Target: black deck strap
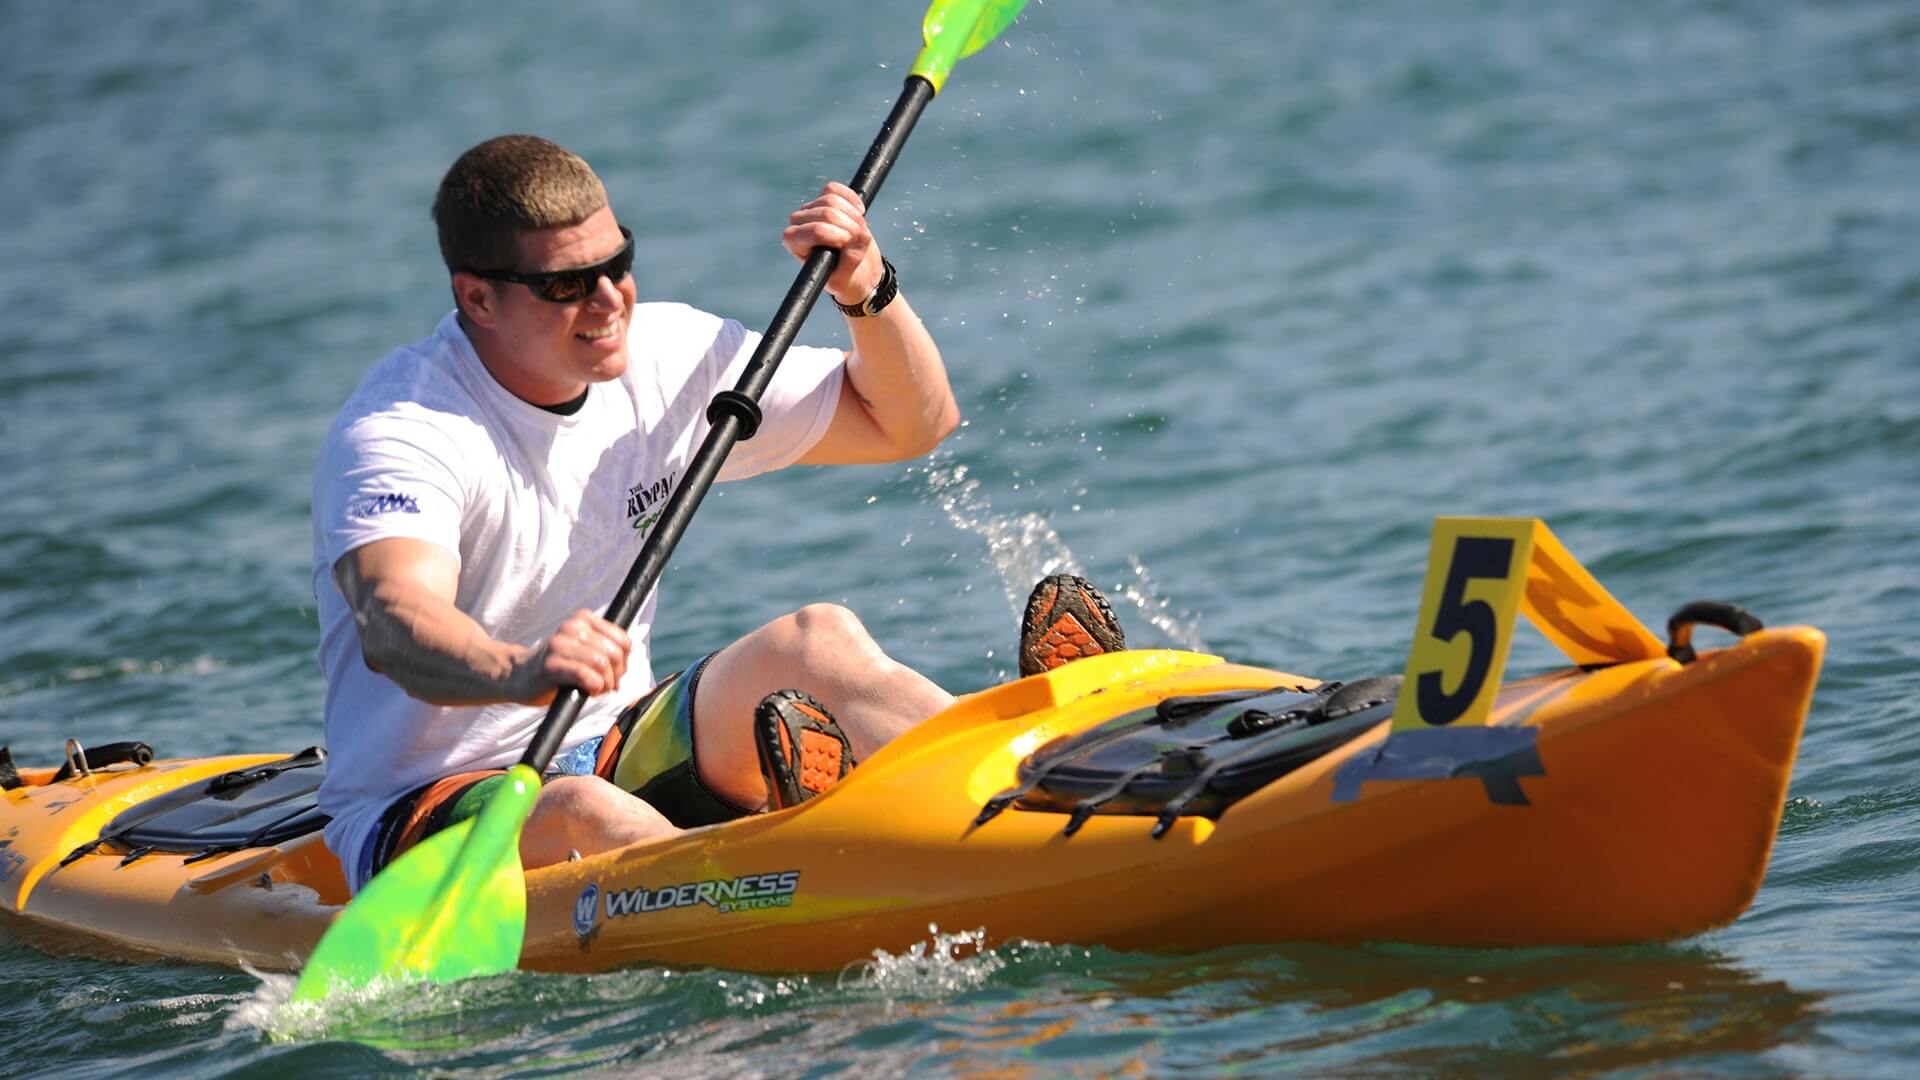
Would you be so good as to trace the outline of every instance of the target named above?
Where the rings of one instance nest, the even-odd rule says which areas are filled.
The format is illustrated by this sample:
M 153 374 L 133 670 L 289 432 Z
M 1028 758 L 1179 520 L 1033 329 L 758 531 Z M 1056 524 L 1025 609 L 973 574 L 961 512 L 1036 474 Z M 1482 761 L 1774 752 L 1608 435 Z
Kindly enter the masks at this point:
M 262 846 L 265 840 L 279 830 L 306 817 L 317 816 L 324 818 L 316 806 L 298 806 L 291 812 L 273 820 L 236 843 L 212 846 L 203 849 L 185 858 L 182 865 L 188 865 L 221 855 Z
M 1355 717 L 1368 710 L 1393 701 L 1402 682 L 1400 675 L 1364 678 L 1349 684 L 1330 682 L 1316 689 L 1322 703 L 1317 713 L 1310 709 L 1294 709 L 1282 716 L 1297 716 L 1306 721 L 1301 727 L 1315 727 Z M 1162 775 L 1187 775 L 1193 778 L 1179 793 L 1167 800 L 1157 815 L 1150 837 L 1160 840 L 1199 795 L 1204 793 L 1217 777 L 1239 762 L 1258 759 L 1270 750 L 1269 746 L 1257 741 L 1210 758 L 1201 752 L 1193 752 L 1189 770 L 1173 771 L 1162 767 Z M 1163 763 L 1176 755 L 1162 754 Z M 1244 714 L 1234 722 L 1239 724 L 1247 718 Z M 1495 780 L 1488 779 L 1490 791 Z
M 1216 760 L 1194 774 L 1192 781 L 1177 795 L 1167 801 L 1156 817 L 1156 821 L 1150 833 L 1151 839 L 1158 840 L 1162 838 L 1198 795 L 1205 791 L 1217 773 L 1234 761 L 1233 756 Z
M 1134 780 L 1150 771 L 1169 777 L 1191 777 L 1189 783 L 1160 810 L 1151 837 L 1160 840 L 1197 796 L 1206 790 L 1217 775 L 1237 762 L 1258 757 L 1268 749 L 1265 745 L 1255 742 L 1229 749 L 1224 753 L 1209 754 L 1205 749 L 1196 747 L 1166 748 L 1158 758 L 1123 774 L 1103 790 L 1078 802 L 1072 811 L 1064 835 L 1071 836 L 1105 803 L 1119 796 Z M 1304 717 L 1306 710 L 1289 710 L 1286 716 L 1298 711 Z
M 12 790 L 22 786 L 23 782 L 19 776 L 17 768 L 12 758 L 9 747 L 0 746 L 0 790 Z
M 1341 720 L 1373 708 L 1396 702 L 1402 682 L 1401 675 L 1364 677 L 1349 683 L 1330 680 L 1308 691 L 1302 688 L 1295 693 L 1312 693 L 1315 700 L 1296 704 L 1278 712 L 1271 712 L 1252 706 L 1228 724 L 1228 733 L 1236 739 L 1291 731 Z
M 324 763 L 327 754 L 322 747 L 312 746 L 288 757 L 251 768 L 220 774 L 202 785 L 188 787 L 154 798 L 114 819 L 110 826 L 94 839 L 82 843 L 64 856 L 58 865 L 64 867 L 161 816 L 177 809 L 196 792 L 201 796 L 228 797 L 260 781 L 290 770 Z M 136 851 L 123 860 L 122 866 L 155 849 L 149 846 L 144 850 Z
M 1015 802 L 1029 794 L 1044 782 L 1055 769 L 1086 756 L 1129 735 L 1143 726 L 1161 722 L 1158 706 L 1154 713 L 1138 715 L 1125 714 L 1115 720 L 1132 720 L 1125 723 L 1106 722 L 1113 726 L 1070 753 L 1064 753 L 1036 770 L 1027 780 L 994 796 L 987 801 L 973 822 L 976 827 L 985 824 Z M 1196 698 L 1167 699 L 1159 704 L 1163 707 L 1168 701 L 1197 700 Z
M 1710 600 L 1696 600 L 1684 605 L 1669 618 L 1668 623 L 1669 644 L 1666 652 L 1674 660 L 1684 665 L 1696 661 L 1697 654 L 1691 643 L 1693 628 L 1699 624 L 1711 625 L 1742 637 L 1765 628 L 1760 620 L 1742 607 L 1729 602 Z
M 1061 759 L 1035 771 L 1034 775 L 1025 781 L 995 795 L 987 801 L 972 823 L 976 827 L 984 825 L 1020 799 L 1025 797 L 1044 782 L 1053 770 L 1066 762 L 1090 752 L 1111 740 L 1101 740 L 1071 755 L 1063 755 Z M 1130 731 L 1131 727 L 1118 730 L 1114 737 L 1119 737 Z
M 1218 775 L 1239 761 L 1258 758 L 1270 749 L 1260 741 L 1232 748 L 1229 752 L 1209 758 L 1204 752 L 1192 751 L 1189 755 L 1191 760 L 1180 762 L 1185 767 L 1176 772 L 1162 768 L 1162 775 L 1191 777 L 1189 783 L 1163 805 L 1158 814 L 1150 835 L 1153 840 L 1161 840 L 1194 799 L 1204 792 Z M 1174 758 L 1178 755 L 1163 753 L 1162 763 Z
M 221 774 L 210 780 L 205 791 L 216 795 L 244 788 L 290 770 L 312 767 L 324 763 L 327 756 L 323 747 L 311 746 L 287 757 L 250 768 Z
M 1096 813 L 1102 805 L 1121 794 L 1137 777 L 1159 766 L 1160 760 L 1155 760 L 1140 765 L 1121 774 L 1106 788 L 1077 802 L 1073 808 L 1062 835 L 1069 837 L 1077 833 L 1089 818 Z
M 972 823 L 976 827 L 986 824 L 1020 798 L 1031 792 L 1035 783 L 1029 782 L 998 794 L 987 801 Z
M 1325 721 L 1336 721 L 1377 706 L 1396 702 L 1403 682 L 1403 675 L 1394 674 L 1359 679 L 1344 685 L 1336 684 L 1326 701 L 1323 712 Z
M 1297 693 L 1303 691 L 1288 687 L 1275 687 L 1264 689 L 1235 690 L 1210 694 L 1173 697 L 1162 700 L 1156 707 L 1156 717 L 1160 723 L 1175 726 L 1209 715 L 1221 706 L 1271 695 L 1278 692 Z
M 1162 839 L 1173 825 L 1197 792 L 1197 788 L 1191 787 L 1171 800 L 1160 811 L 1150 832 L 1150 837 L 1156 841 Z M 1203 781 L 1200 786 L 1205 786 Z
M 990 798 L 974 820 L 975 827 L 983 825 L 1042 785 L 1054 771 L 1127 737 L 1142 727 L 1154 725 L 1178 727 L 1214 713 L 1224 707 L 1272 696 L 1305 693 L 1303 689 L 1282 685 L 1269 688 L 1258 688 L 1165 698 L 1157 703 L 1151 713 L 1127 714 L 1115 719 L 1133 721 L 1115 724 L 1108 730 L 1037 768 L 1025 781 Z M 1120 794 L 1128 782 L 1145 771 L 1145 767 L 1121 777 L 1117 784 L 1077 804 L 1065 832 L 1068 837 L 1077 832 L 1088 816 L 1097 811 L 1100 804 Z
M 711 424 L 717 425 L 722 416 L 732 415 L 740 419 L 741 427 L 738 438 L 744 441 L 752 438 L 762 422 L 762 413 L 755 399 L 735 390 L 729 389 L 718 392 L 707 409 L 707 418 Z
M 1269 734 L 1281 729 L 1289 730 L 1311 726 L 1315 717 L 1320 711 L 1318 702 L 1314 702 L 1311 707 L 1296 707 L 1274 712 L 1258 708 L 1249 708 L 1242 711 L 1230 721 L 1226 729 L 1229 736 L 1234 739 L 1242 739 Z
M 1151 838 L 1157 841 L 1163 837 L 1196 796 L 1206 789 L 1216 773 L 1232 761 L 1234 756 L 1208 761 L 1204 754 L 1198 754 L 1197 768 L 1191 773 L 1192 780 L 1182 791 L 1163 806 L 1150 833 Z
M 68 853 L 59 863 L 58 867 L 64 867 L 84 856 L 91 854 L 106 842 L 106 837 L 103 836 L 81 844 Z
M 154 752 L 150 745 L 137 741 L 124 741 L 101 745 L 85 751 L 84 762 L 90 770 L 99 770 L 113 765 L 130 763 L 139 766 L 144 766 L 152 760 Z M 68 760 L 53 776 L 51 783 L 59 783 L 75 775 L 72 762 Z

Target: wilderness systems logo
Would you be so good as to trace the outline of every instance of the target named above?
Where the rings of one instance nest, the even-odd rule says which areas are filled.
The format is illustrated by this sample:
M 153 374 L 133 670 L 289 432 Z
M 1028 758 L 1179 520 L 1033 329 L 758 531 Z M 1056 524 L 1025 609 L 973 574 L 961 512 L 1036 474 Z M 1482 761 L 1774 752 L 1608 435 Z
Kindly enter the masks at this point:
M 595 931 L 595 899 L 603 901 L 600 905 L 607 920 L 706 904 L 720 914 L 790 906 L 797 889 L 800 872 L 794 870 L 694 882 L 657 888 L 640 887 L 602 893 L 597 884 L 589 884 L 576 901 L 574 912 L 574 929 L 584 939 Z
M 677 478 L 677 473 L 671 473 L 650 483 L 637 484 L 629 489 L 626 500 L 626 514 L 633 529 L 645 533 L 659 517 L 665 501 L 670 496 Z
M 372 518 L 395 512 L 417 514 L 421 512 L 415 496 L 402 493 L 379 493 L 359 496 L 350 501 L 347 510 L 348 516 L 358 518 Z

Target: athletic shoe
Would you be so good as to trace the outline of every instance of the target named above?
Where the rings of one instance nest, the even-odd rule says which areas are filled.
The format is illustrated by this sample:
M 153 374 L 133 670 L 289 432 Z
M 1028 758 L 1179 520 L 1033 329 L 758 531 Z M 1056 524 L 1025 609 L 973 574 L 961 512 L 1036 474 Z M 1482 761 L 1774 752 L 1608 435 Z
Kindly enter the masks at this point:
M 1076 575 L 1058 574 L 1045 578 L 1035 586 L 1026 606 L 1018 649 L 1019 672 L 1023 677 L 1049 671 L 1074 660 L 1126 649 L 1125 637 L 1106 597 L 1094 585 Z
M 794 806 L 824 792 L 849 772 L 855 764 L 850 742 L 824 705 L 800 690 L 789 689 L 772 692 L 755 707 L 754 732 L 761 770 L 769 791 L 769 809 L 776 810 Z

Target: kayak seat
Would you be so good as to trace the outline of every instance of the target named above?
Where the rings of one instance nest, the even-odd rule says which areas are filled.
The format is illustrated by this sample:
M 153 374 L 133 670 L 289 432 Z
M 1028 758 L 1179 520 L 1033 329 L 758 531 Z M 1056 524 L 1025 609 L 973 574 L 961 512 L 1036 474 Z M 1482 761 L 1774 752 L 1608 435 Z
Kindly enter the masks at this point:
M 325 775 L 325 750 L 315 745 L 283 759 L 227 773 L 147 801 L 122 812 L 95 839 L 73 850 L 62 860 L 62 865 L 106 847 L 123 855 L 122 865 L 155 853 L 186 854 L 188 863 L 235 851 L 279 845 L 320 830 L 330 818 L 317 807 L 317 791 Z
M 1071 837 L 1094 814 L 1155 816 L 1154 838 L 1162 837 L 1180 815 L 1217 818 L 1234 803 L 1276 779 L 1363 734 L 1390 715 L 1402 679 L 1397 675 L 1363 679 L 1351 683 L 1329 682 L 1310 689 L 1286 686 L 1164 699 L 1155 706 L 1116 717 L 1086 731 L 1046 743 L 1021 762 L 1016 786 L 991 798 L 975 821 L 982 825 L 1007 808 L 1068 814 L 1063 833 Z

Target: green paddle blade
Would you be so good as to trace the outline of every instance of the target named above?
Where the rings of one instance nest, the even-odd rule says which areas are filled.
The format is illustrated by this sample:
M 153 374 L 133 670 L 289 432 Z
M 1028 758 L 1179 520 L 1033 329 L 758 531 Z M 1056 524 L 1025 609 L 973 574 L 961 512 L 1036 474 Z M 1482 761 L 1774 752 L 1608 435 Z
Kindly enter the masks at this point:
M 957 61 L 973 54 L 997 37 L 1016 18 L 1027 0 L 934 0 L 923 19 L 923 48 L 914 63 L 910 73 L 928 79 L 937 94 Z
M 540 790 L 539 776 L 525 765 L 515 765 L 478 815 L 427 838 L 378 873 L 334 921 L 303 968 L 292 1001 L 318 1000 L 338 990 L 364 988 L 378 979 L 448 981 L 515 970 L 524 939 L 526 908 L 524 876 L 518 849 L 520 834 Z

